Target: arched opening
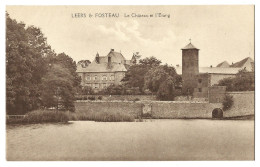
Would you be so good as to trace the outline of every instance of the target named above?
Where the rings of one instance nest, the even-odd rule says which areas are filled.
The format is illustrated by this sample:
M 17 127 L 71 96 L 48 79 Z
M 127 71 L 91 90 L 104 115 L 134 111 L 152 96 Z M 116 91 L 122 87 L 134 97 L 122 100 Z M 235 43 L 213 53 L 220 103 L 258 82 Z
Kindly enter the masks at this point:
M 223 118 L 223 110 L 219 108 L 215 108 L 212 112 L 212 118 Z

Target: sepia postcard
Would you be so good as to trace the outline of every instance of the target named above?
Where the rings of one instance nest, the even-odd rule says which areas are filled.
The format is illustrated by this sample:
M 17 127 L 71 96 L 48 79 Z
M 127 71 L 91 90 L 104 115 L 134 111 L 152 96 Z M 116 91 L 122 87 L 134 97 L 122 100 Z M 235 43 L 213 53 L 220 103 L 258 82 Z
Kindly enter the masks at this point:
M 250 5 L 132 5 L 127 6 L 119 5 L 104 6 L 100 5 L 90 6 L 84 5 L 72 6 L 46 6 L 7 5 L 5 11 L 5 100 L 6 110 L 5 114 L 6 128 L 6 161 L 201 161 L 255 161 L 255 5 Z

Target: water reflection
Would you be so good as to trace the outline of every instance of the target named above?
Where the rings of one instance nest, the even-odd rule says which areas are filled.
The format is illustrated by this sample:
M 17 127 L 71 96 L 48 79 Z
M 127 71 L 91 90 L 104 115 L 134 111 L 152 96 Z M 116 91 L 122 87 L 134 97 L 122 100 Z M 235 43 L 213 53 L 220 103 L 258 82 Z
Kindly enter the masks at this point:
M 196 119 L 182 120 L 154 120 L 148 119 L 141 122 L 104 122 L 82 121 L 70 122 L 65 124 L 61 123 L 11 125 L 7 125 L 7 159 L 10 160 L 250 160 L 254 159 L 254 120 L 200 120 Z

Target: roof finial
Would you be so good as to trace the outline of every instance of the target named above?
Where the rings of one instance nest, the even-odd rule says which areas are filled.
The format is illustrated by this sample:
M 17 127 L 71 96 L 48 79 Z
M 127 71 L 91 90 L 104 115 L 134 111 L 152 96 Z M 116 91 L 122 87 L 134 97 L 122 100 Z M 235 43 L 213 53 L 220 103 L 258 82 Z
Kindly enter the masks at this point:
M 191 44 L 191 37 L 189 40 Z

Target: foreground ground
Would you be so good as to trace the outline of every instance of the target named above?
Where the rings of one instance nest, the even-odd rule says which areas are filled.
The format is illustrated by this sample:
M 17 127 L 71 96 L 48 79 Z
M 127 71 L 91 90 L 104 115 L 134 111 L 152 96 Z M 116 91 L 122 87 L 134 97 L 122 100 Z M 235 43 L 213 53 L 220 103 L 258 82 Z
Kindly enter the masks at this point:
M 7 125 L 7 160 L 254 160 L 254 120 L 147 120 L 147 122 L 104 122 L 82 121 L 77 121 L 66 124 L 42 124 L 20 125 Z

